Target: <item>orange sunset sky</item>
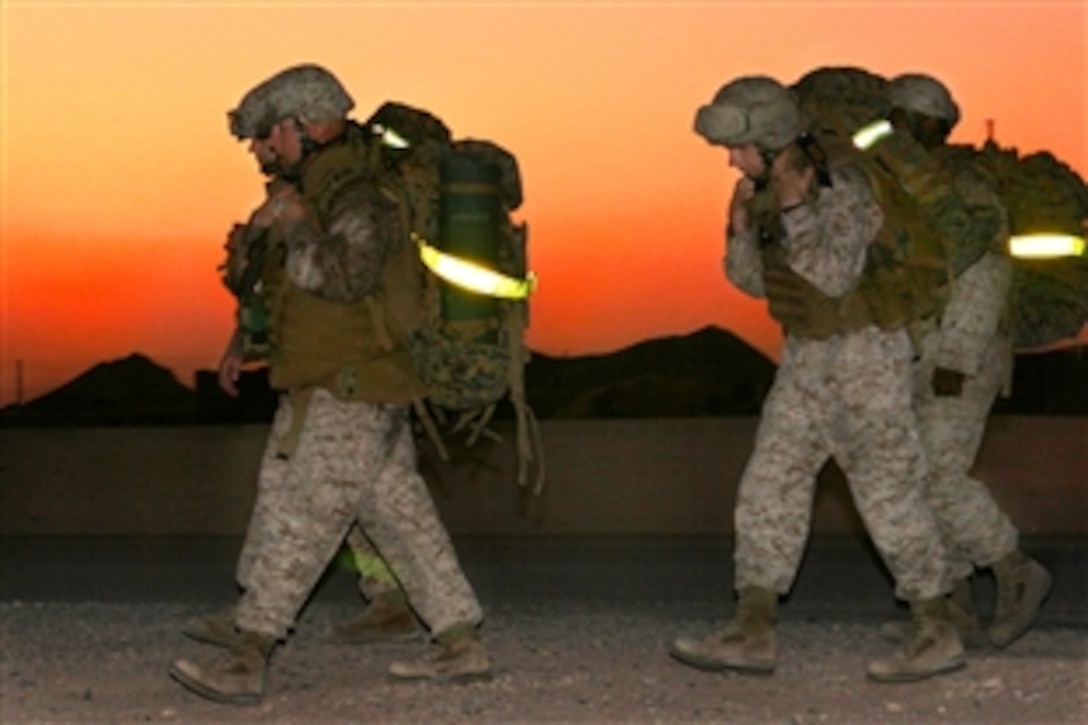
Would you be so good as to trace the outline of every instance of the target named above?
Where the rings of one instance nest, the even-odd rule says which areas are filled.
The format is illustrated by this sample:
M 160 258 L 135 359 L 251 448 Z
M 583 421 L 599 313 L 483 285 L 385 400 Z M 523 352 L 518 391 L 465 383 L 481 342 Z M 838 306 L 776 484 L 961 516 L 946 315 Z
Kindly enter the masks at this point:
M 232 305 L 215 272 L 228 226 L 246 217 L 263 192 L 253 161 L 227 131 L 225 114 L 251 86 L 287 65 L 310 60 L 330 67 L 352 92 L 362 119 L 388 98 L 426 107 L 446 121 L 456 136 L 491 138 L 512 150 L 520 161 L 527 200 L 518 215 L 529 222 L 531 262 L 541 281 L 531 312 L 530 345 L 551 355 L 607 352 L 651 337 L 686 333 L 712 323 L 732 330 L 775 359 L 779 339 L 760 304 L 731 289 L 721 273 L 725 203 L 735 178 L 720 152 L 691 132 L 694 113 L 727 80 L 741 74 L 768 73 L 790 83 L 820 65 L 857 65 L 882 74 L 929 71 L 949 83 L 964 112 L 953 140 L 981 142 L 989 119 L 995 119 L 997 141 L 1027 152 L 1048 148 L 1084 175 L 1088 170 L 1088 134 L 1085 115 L 1087 14 L 1085 1 L 803 2 L 312 2 L 28 2 L 2 1 L 2 197 L 0 405 L 34 397 L 97 363 L 139 351 L 172 368 L 189 385 L 194 369 L 214 367 L 232 326 Z

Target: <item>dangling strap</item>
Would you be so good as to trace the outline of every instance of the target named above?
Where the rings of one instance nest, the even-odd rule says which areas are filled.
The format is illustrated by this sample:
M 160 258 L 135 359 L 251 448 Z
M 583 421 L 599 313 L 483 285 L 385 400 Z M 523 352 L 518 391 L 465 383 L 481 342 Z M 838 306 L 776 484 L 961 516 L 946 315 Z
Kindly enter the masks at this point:
M 449 454 L 436 425 L 433 417 L 424 400 L 420 398 L 415 398 L 412 402 L 413 407 L 424 429 L 434 445 L 440 460 L 447 463 L 450 459 Z
M 517 418 L 516 429 L 518 460 L 518 483 L 522 488 L 529 484 L 529 468 L 533 460 L 537 462 L 537 474 L 531 490 L 534 496 L 539 496 L 544 490 L 544 467 L 540 432 L 536 417 L 526 399 L 524 377 L 524 365 L 526 361 L 527 352 L 521 343 L 522 337 L 521 332 L 525 325 L 523 304 L 514 303 L 507 321 L 510 365 L 508 371 L 508 385 L 511 399 Z
M 299 389 L 291 389 L 288 393 L 288 398 L 291 409 L 291 424 L 280 439 L 277 447 L 276 456 L 283 459 L 289 459 L 294 455 L 298 447 L 314 388 L 308 387 Z
M 450 434 L 456 434 L 468 428 L 468 434 L 465 445 L 470 447 L 476 444 L 481 436 L 487 436 L 490 440 L 497 441 L 501 439 L 499 435 L 487 428 L 496 409 L 497 405 L 493 403 L 484 407 L 468 411 L 464 411 L 460 413 L 457 420 L 450 429 Z

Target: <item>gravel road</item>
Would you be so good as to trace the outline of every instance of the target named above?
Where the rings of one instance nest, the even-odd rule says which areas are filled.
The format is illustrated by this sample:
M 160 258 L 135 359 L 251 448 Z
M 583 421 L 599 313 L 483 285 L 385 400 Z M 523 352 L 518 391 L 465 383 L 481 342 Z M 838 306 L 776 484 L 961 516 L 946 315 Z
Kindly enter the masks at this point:
M 378 722 L 477 723 L 557 722 L 878 723 L 1088 723 L 1088 620 L 1085 616 L 1083 544 L 1043 551 L 1060 583 L 1037 628 L 1005 650 L 972 650 L 965 670 L 914 685 L 882 685 L 865 681 L 865 664 L 888 650 L 876 633 L 880 620 L 904 614 L 891 602 L 886 581 L 861 547 L 811 551 L 801 582 L 781 610 L 778 670 L 770 676 L 705 673 L 677 664 L 665 652 L 675 635 L 707 633 L 727 610 L 729 568 L 720 546 L 552 547 L 551 555 L 533 558 L 514 548 L 485 557 L 479 544 L 462 545 L 463 559 L 489 614 L 482 633 L 498 668 L 492 681 L 460 686 L 392 682 L 384 673 L 390 662 L 422 652 L 425 642 L 363 647 L 334 645 L 320 638 L 325 626 L 356 611 L 353 583 L 346 573 L 333 573 L 304 612 L 293 638 L 274 655 L 265 700 L 252 708 L 210 703 L 186 691 L 166 675 L 172 658 L 201 656 L 207 648 L 183 638 L 177 630 L 186 618 L 229 602 L 230 548 L 185 550 L 165 568 L 140 569 L 140 556 L 114 554 L 108 565 L 101 548 L 90 553 L 24 542 L 6 548 L 0 595 L 1 656 L 0 719 L 3 723 L 270 722 L 291 723 Z M 992 592 L 975 587 L 980 600 Z

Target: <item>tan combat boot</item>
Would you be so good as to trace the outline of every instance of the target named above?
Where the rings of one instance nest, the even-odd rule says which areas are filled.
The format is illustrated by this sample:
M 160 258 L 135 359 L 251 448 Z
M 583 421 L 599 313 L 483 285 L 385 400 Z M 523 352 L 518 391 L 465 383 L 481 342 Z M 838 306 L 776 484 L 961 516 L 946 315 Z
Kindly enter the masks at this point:
M 969 579 L 965 578 L 956 581 L 953 590 L 946 600 L 947 615 L 957 631 L 964 646 L 969 648 L 982 646 L 983 638 L 973 601 Z M 884 623 L 880 629 L 880 637 L 894 644 L 905 643 L 914 633 L 915 625 L 912 620 L 901 620 Z
M 751 673 L 772 673 L 775 667 L 776 643 L 775 624 L 778 595 L 774 592 L 759 588 L 749 588 L 740 592 L 735 616 L 720 631 L 700 640 L 688 638 L 677 638 L 669 649 L 669 653 L 679 661 L 700 669 L 711 670 L 731 669 Z
M 234 609 L 233 607 L 189 619 L 182 628 L 182 634 L 196 641 L 217 646 L 230 648 L 239 641 L 240 633 L 235 627 L 234 618 Z
M 416 660 L 404 662 L 396 662 L 391 665 L 389 671 L 392 676 L 402 679 L 427 679 L 446 682 L 466 682 L 491 678 L 491 665 L 489 657 L 474 627 L 465 626 L 453 628 L 437 635 L 435 645 L 425 654 Z
M 394 591 L 376 596 L 361 614 L 349 620 L 334 625 L 328 630 L 327 637 L 330 641 L 345 644 L 363 644 L 416 639 L 422 634 L 422 630 L 403 593 L 398 591 Z
M 913 634 L 892 657 L 870 663 L 867 676 L 878 682 L 912 682 L 961 668 L 965 665 L 963 647 L 956 630 L 947 613 L 947 601 L 945 597 L 937 597 L 932 599 L 911 601 L 914 630 Z
M 229 654 L 207 664 L 199 664 L 186 659 L 175 660 L 170 669 L 170 674 L 183 685 L 199 695 L 218 702 L 240 705 L 250 705 L 259 703 L 263 695 L 267 662 L 277 640 L 271 636 L 242 630 L 238 633 L 238 641 L 231 647 Z
M 1007 555 L 992 566 L 997 586 L 997 599 L 994 617 L 989 633 L 990 642 L 997 647 L 1006 647 L 1024 634 L 1035 623 L 1039 608 L 1050 592 L 1052 578 L 1048 571 L 1037 562 L 1017 550 Z

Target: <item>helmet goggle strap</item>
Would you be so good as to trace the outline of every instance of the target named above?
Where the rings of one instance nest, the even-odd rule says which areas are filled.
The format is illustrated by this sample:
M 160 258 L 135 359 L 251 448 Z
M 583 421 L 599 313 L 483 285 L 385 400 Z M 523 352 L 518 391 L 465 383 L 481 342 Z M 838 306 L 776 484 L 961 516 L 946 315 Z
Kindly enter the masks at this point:
M 311 137 L 310 137 L 303 124 L 297 117 L 292 117 L 291 120 L 299 137 L 301 159 L 304 160 L 315 151 L 320 145 Z
M 754 143 L 757 152 L 763 163 L 763 171 L 757 176 L 751 178 L 755 185 L 756 191 L 761 191 L 768 187 L 770 182 L 773 164 L 783 150 L 772 150 L 759 143 Z
M 818 184 L 824 187 L 830 187 L 831 183 L 826 152 L 816 139 L 808 133 L 802 133 L 796 140 L 799 148 L 806 158 L 812 163 Z

